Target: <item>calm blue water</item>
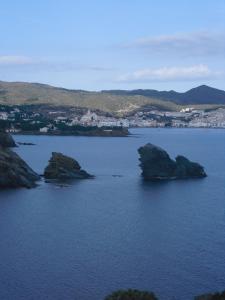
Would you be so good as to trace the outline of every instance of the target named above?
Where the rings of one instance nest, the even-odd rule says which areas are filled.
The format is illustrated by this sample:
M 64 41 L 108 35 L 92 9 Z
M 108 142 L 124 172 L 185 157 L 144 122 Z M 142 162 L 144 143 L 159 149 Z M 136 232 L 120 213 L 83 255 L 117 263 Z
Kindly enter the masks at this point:
M 42 173 L 52 151 L 60 151 L 77 159 L 85 170 L 96 175 L 96 179 L 79 181 L 63 188 L 53 184 L 41 183 L 39 187 L 29 190 L 25 189 L 0 191 L 0 300 L 24 300 L 101 300 L 110 292 L 117 289 L 133 288 L 152 290 L 163 300 L 180 300 L 193 299 L 194 295 L 225 288 L 225 130 L 183 129 L 134 129 L 135 137 L 125 138 L 51 137 L 39 136 L 15 136 L 16 141 L 35 142 L 37 146 L 20 146 L 16 151 L 38 172 Z M 145 184 L 141 179 L 138 164 L 137 148 L 147 142 L 151 142 L 165 148 L 173 157 L 177 154 L 182 154 L 204 165 L 209 176 L 205 179 Z M 119 174 L 123 177 L 112 177 Z

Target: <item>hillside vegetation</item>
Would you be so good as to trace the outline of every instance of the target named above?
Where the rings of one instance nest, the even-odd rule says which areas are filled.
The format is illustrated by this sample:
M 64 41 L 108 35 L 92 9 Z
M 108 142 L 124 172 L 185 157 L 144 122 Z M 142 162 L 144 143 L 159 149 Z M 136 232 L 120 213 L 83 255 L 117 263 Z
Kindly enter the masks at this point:
M 92 92 L 80 90 L 72 90 L 55 87 L 48 85 L 36 83 L 10 82 L 4 82 L 0 81 L 0 104 L 9 105 L 21 105 L 27 104 L 31 105 L 42 104 L 79 107 L 83 107 L 91 109 L 96 109 L 121 115 L 125 115 L 133 111 L 136 111 L 144 107 L 163 110 L 171 110 L 176 111 L 181 109 L 181 105 L 172 101 L 164 99 L 161 97 L 153 97 L 142 95 L 132 94 L 132 91 L 126 93 L 124 92 L 112 91 Z M 211 108 L 211 105 L 206 107 Z

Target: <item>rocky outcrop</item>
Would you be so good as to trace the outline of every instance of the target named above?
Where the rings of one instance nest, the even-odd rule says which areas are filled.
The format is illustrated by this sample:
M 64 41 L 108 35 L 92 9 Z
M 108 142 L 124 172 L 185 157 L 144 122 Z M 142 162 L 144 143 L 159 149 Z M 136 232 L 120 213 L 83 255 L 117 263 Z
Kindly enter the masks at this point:
M 44 177 L 47 179 L 57 179 L 61 180 L 68 179 L 84 179 L 94 177 L 85 171 L 81 169 L 81 167 L 78 162 L 74 159 L 70 157 L 66 156 L 61 153 L 53 152 L 51 158 L 47 167 L 45 168 L 44 173 Z
M 39 175 L 34 172 L 16 153 L 8 149 L 0 147 L 0 188 L 7 188 L 12 187 L 14 188 L 19 187 L 23 187 L 30 188 L 35 186 L 35 182 L 40 179 Z
M 16 147 L 16 143 L 15 142 L 10 134 L 4 131 L 0 131 L 0 146 L 8 148 L 9 147 Z
M 194 162 L 189 161 L 186 157 L 182 156 L 177 156 L 175 160 L 172 160 L 166 151 L 159 147 L 149 143 L 144 146 L 139 148 L 138 151 L 140 155 L 140 166 L 142 170 L 142 175 L 144 179 L 149 180 L 177 179 L 197 178 L 201 178 L 206 177 L 206 174 L 203 167 L 199 164 Z
M 204 170 L 204 167 L 199 164 L 200 163 L 193 162 L 187 159 L 186 157 L 180 155 L 176 157 L 176 173 L 175 173 L 177 178 L 199 178 L 206 177 L 206 174 Z

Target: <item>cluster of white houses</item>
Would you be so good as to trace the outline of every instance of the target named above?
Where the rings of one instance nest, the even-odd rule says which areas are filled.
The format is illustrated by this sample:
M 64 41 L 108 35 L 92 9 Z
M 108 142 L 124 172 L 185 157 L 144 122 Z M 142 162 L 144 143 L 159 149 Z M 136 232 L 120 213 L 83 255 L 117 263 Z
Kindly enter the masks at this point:
M 94 112 L 91 112 L 89 109 L 86 114 L 85 114 L 81 117 L 74 117 L 69 119 L 65 117 L 60 116 L 55 119 L 56 123 L 64 122 L 65 123 L 69 126 L 77 125 L 88 126 L 107 127 L 129 127 L 129 120 L 124 118 L 120 118 L 108 117 L 98 115 Z
M 64 124 L 67 126 L 73 126 L 78 125 L 85 126 L 108 127 L 163 127 L 167 126 L 176 127 L 198 127 L 221 128 L 225 128 L 225 108 L 221 108 L 209 111 L 197 110 L 190 107 L 183 109 L 179 112 L 160 111 L 156 110 L 146 111 L 140 111 L 131 116 L 122 118 L 118 118 L 110 116 L 99 115 L 96 113 L 89 110 L 84 115 L 77 115 L 75 114 L 69 115 L 65 112 L 48 112 L 51 116 L 48 120 L 47 125 L 39 129 L 41 133 L 46 133 L 51 130 L 52 131 L 57 130 L 59 124 Z M 40 115 L 39 113 L 32 113 L 28 116 L 17 108 L 14 108 L 11 112 L 0 111 L 0 120 L 5 120 L 15 121 L 15 114 L 19 112 L 23 121 L 27 121 L 31 124 L 35 124 L 40 123 L 39 119 Z M 15 129 L 12 124 L 9 131 L 18 133 L 19 129 Z M 55 114 L 54 118 L 51 117 Z

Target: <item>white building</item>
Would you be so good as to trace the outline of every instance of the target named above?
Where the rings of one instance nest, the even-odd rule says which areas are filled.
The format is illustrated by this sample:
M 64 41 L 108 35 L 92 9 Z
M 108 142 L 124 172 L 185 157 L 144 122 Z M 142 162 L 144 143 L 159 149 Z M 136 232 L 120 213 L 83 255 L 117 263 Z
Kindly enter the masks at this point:
M 11 128 L 6 130 L 6 132 L 11 133 L 17 133 L 21 131 L 19 129 L 15 129 L 14 127 Z
M 42 133 L 47 133 L 49 129 L 48 127 L 43 127 L 42 129 L 41 127 L 39 131 Z
M 83 123 L 84 124 L 89 123 L 93 121 L 97 121 L 98 119 L 98 115 L 96 113 L 92 113 L 89 109 L 88 112 L 84 115 L 82 116 L 80 120 L 82 124 Z
M 182 112 L 190 112 L 194 110 L 194 108 L 192 107 L 185 107 L 187 108 L 183 108 L 179 111 Z
M 0 120 L 7 120 L 8 118 L 8 113 L 4 112 L 0 112 Z

